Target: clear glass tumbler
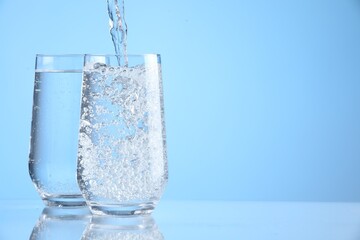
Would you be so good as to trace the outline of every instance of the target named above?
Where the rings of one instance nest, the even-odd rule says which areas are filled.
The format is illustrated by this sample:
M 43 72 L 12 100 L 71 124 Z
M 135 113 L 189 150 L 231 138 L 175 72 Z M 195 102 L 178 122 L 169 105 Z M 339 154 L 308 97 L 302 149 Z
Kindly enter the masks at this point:
M 77 153 L 81 98 L 82 74 L 84 55 L 37 55 L 36 58 L 32 121 L 29 163 L 29 173 L 34 184 L 45 204 L 49 206 L 82 206 L 86 205 L 78 186 L 76 173 L 77 165 Z
M 93 214 L 123 215 L 146 214 L 151 213 L 162 194 L 168 178 L 164 120 L 163 100 L 160 56 L 155 54 L 147 54 L 145 55 L 128 55 L 128 64 L 122 64 L 124 58 L 113 55 L 86 55 L 83 76 L 82 100 L 78 157 L 78 182 L 81 190 Z

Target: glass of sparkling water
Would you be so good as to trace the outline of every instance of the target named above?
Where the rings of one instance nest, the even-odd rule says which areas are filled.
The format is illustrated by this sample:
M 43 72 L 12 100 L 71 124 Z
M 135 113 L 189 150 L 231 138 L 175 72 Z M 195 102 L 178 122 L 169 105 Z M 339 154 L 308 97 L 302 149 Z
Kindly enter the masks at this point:
M 160 55 L 151 54 L 143 55 L 128 55 L 126 60 L 122 56 L 110 55 L 86 55 L 84 62 L 78 156 L 78 180 L 79 186 L 93 214 L 102 215 L 136 215 L 151 213 L 161 196 L 168 178 L 165 135 L 163 101 Z
M 82 206 L 86 205 L 85 201 L 82 196 L 77 183 L 76 171 L 77 167 L 77 153 L 81 98 L 82 74 L 84 55 L 37 55 L 36 58 L 33 106 L 29 163 L 29 172 L 32 180 L 41 197 L 47 206 L 62 206 L 67 207 Z

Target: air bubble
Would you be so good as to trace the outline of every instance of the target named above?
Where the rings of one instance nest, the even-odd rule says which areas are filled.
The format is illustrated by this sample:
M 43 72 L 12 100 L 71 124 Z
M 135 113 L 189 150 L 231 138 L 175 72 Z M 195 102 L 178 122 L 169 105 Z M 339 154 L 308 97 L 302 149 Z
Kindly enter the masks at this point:
M 102 63 L 94 63 L 93 68 L 95 69 L 99 69 L 101 67 L 106 67 L 106 64 Z

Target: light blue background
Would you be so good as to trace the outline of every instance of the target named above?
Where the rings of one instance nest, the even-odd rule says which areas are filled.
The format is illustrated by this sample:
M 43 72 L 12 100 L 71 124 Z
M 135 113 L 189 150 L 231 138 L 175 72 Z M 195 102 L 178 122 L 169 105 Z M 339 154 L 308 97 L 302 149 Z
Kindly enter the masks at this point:
M 162 60 L 168 141 L 170 180 L 164 198 L 169 199 L 338 201 L 360 201 L 360 0 L 307 0 L 299 1 L 277 0 L 168 1 L 164 0 L 128 0 L 126 4 L 126 17 L 129 28 L 128 44 L 130 53 L 161 53 Z M 92 1 L 48 0 L 29 1 L 19 0 L 0 0 L 0 51 L 1 55 L 0 134 L 0 199 L 39 199 L 30 180 L 27 169 L 34 69 L 35 53 L 59 54 L 66 53 L 113 53 L 113 48 L 108 31 L 108 21 L 105 0 Z

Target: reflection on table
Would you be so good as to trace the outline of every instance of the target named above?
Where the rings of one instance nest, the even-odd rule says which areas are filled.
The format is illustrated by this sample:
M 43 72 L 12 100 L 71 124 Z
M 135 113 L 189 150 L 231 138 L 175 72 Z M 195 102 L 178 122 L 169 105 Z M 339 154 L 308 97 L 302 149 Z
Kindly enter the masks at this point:
M 37 222 L 34 227 L 29 240 L 50 240 L 65 239 L 69 240 L 76 239 L 81 239 L 82 234 L 88 223 L 90 222 L 91 214 L 87 208 L 77 208 L 65 209 L 53 207 L 54 208 L 44 208 Z
M 69 240 L 73 239 L 94 240 L 104 239 L 109 240 L 163 240 L 164 238 L 162 234 L 159 230 L 154 219 L 150 215 L 138 216 L 125 216 L 121 217 L 105 216 L 93 216 L 87 208 L 50 208 L 48 207 L 43 209 L 43 210 L 31 233 L 30 240 L 51 240 L 64 239 Z
M 66 209 L 55 209 L 43 208 L 41 201 L 35 202 L 17 201 L 0 201 L 0 239 L 29 239 L 33 240 L 42 239 L 52 240 L 61 239 L 126 239 L 187 240 L 216 239 L 237 240 L 242 239 L 251 240 L 305 240 L 360 240 L 360 203 L 302 202 L 273 202 L 203 201 L 162 201 L 152 215 L 138 218 L 123 218 L 93 217 L 86 208 L 73 212 Z
M 149 214 L 144 216 L 118 217 L 99 217 L 93 216 L 90 223 L 87 227 L 83 234 L 82 239 L 91 240 L 105 239 L 108 240 L 163 240 L 164 238 L 162 234 L 159 230 L 153 218 Z

